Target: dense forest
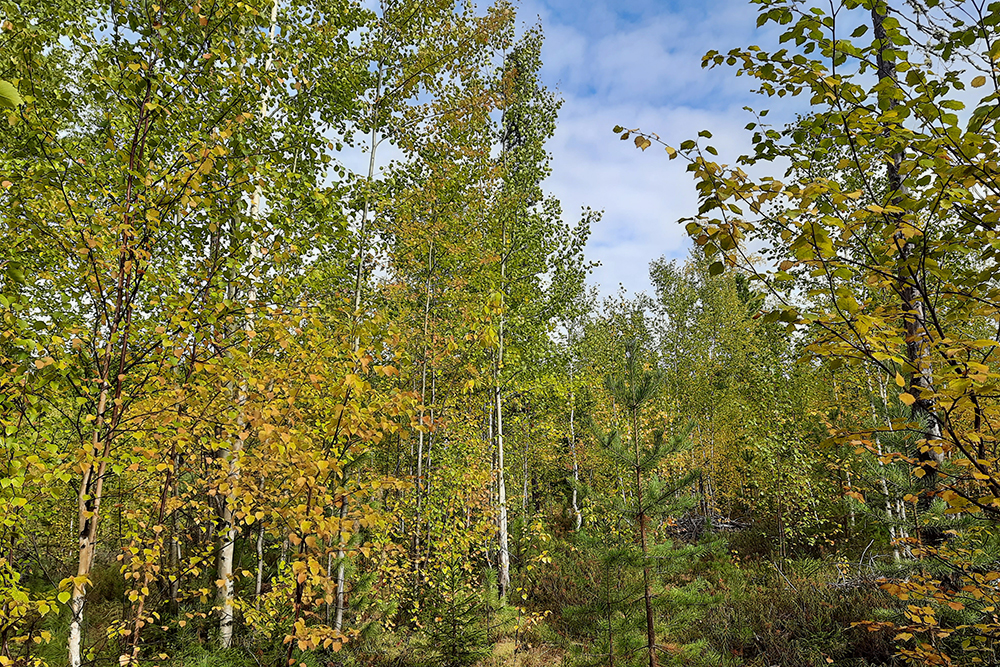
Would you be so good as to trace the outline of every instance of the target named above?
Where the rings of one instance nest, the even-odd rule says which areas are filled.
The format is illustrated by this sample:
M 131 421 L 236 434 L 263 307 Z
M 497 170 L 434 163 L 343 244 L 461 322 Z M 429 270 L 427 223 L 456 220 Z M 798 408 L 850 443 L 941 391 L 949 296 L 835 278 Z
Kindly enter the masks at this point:
M 732 68 L 774 113 L 748 109 L 748 154 L 720 156 L 707 129 L 694 138 L 670 136 L 670 127 L 606 128 L 608 140 L 650 161 L 685 162 L 699 203 L 681 223 L 691 240 L 688 258 L 650 264 L 651 292 L 599 298 L 585 249 L 598 211 L 565 212 L 546 187 L 561 100 L 540 78 L 543 31 L 504 0 L 477 6 L 455 0 L 0 0 L 0 666 L 370 667 L 754 665 L 1000 665 L 1000 365 L 1000 66 L 1000 3 L 977 0 L 753 0 L 768 43 L 705 54 L 704 68 Z

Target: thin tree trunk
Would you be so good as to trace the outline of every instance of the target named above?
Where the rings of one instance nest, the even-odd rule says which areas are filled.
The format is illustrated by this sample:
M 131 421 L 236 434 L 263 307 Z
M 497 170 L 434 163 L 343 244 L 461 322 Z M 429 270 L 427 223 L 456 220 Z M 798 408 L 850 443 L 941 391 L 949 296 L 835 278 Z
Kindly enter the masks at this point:
M 504 357 L 504 333 L 506 298 L 501 304 L 498 331 L 498 346 L 496 362 L 496 386 L 495 390 L 498 469 L 498 487 L 500 556 L 499 560 L 500 570 L 498 579 L 501 597 L 505 597 L 510 583 L 510 564 L 507 497 L 506 490 L 504 451 L 502 386 L 502 376 Z M 506 286 L 506 227 L 504 222 L 501 222 L 501 238 L 500 285 L 502 291 Z
M 528 468 L 529 448 L 529 444 L 532 434 L 532 424 L 529 416 L 527 437 L 525 439 L 524 446 L 522 472 L 522 509 L 525 520 L 528 516 L 528 509 L 529 493 L 528 482 L 529 472 Z
M 492 516 L 497 506 L 497 497 L 495 484 L 496 474 L 496 460 L 494 444 L 494 434 L 493 417 L 494 405 L 493 396 L 491 395 L 486 407 L 487 415 L 487 442 L 489 443 L 490 471 L 491 472 L 489 493 L 490 515 Z M 492 566 L 492 555 L 489 547 L 490 541 L 487 536 L 485 551 L 488 563 Z
M 498 582 L 500 589 L 501 598 L 505 597 L 510 583 L 510 564 L 507 503 L 505 472 L 502 405 L 501 387 L 498 381 L 495 391 L 496 413 L 497 459 L 497 476 L 499 519 L 498 527 L 499 531 L 499 565 Z
M 436 389 L 436 372 L 432 369 L 430 374 L 431 378 L 431 400 L 429 410 L 430 423 L 432 427 L 428 436 L 427 459 L 425 471 L 426 482 L 424 486 L 424 496 L 430 495 L 431 489 L 431 482 L 432 460 L 433 450 L 436 439 L 436 432 L 433 428 L 435 421 Z M 428 525 L 428 541 L 430 528 Z
M 643 503 L 642 482 L 638 427 L 638 408 L 632 408 L 631 412 L 632 432 L 635 457 L 635 478 L 639 531 L 643 560 L 644 601 L 646 615 L 648 662 L 649 667 L 657 667 L 656 650 L 656 640 L 652 605 L 651 582 L 651 572 L 648 559 L 647 526 L 647 517 Z
M 364 284 L 364 256 L 367 251 L 368 240 L 367 235 L 367 226 L 371 203 L 371 185 L 374 178 L 376 159 L 376 150 L 379 144 L 377 136 L 378 125 L 377 118 L 378 107 L 381 100 L 381 92 L 384 64 L 380 61 L 377 74 L 375 93 L 371 108 L 371 114 L 372 126 L 370 134 L 369 147 L 370 152 L 366 185 L 366 190 L 363 202 L 362 217 L 359 226 L 359 232 L 354 297 L 354 306 L 356 317 L 360 310 Z M 359 347 L 359 340 L 355 338 L 355 348 Z
M 428 245 L 427 274 L 425 282 L 425 296 L 423 324 L 423 347 L 421 363 L 421 378 L 419 423 L 417 457 L 417 471 L 415 488 L 416 502 L 416 509 L 414 537 L 414 556 L 416 560 L 415 576 L 419 576 L 420 566 L 420 532 L 423 492 L 423 462 L 425 431 L 424 421 L 427 392 L 427 367 L 428 347 L 429 313 L 431 294 L 431 278 L 433 267 L 433 256 L 434 242 L 432 237 Z
M 264 524 L 261 522 L 256 543 L 257 565 L 255 588 L 254 606 L 255 610 L 259 610 L 262 591 L 262 585 L 264 566 L 264 555 L 263 551 L 264 537 Z
M 853 535 L 856 525 L 856 513 L 853 504 L 848 504 L 849 518 L 849 522 L 850 534 Z M 853 492 L 853 488 L 852 477 L 849 469 L 845 469 L 845 483 L 849 492 Z M 880 475 L 884 484 L 884 476 Z M 890 525 L 890 533 L 893 532 Z M 888 504 L 888 497 L 887 499 L 886 498 Z
M 332 571 L 333 561 L 333 553 L 334 552 L 330 551 L 327 556 L 327 564 L 326 568 L 327 576 Z M 329 626 L 331 619 L 332 606 L 330 602 L 327 602 L 326 607 L 326 624 Z
M 226 483 L 229 490 L 223 499 L 220 516 L 223 525 L 222 540 L 220 548 L 217 570 L 220 587 L 220 599 L 219 646 L 225 650 L 231 647 L 234 618 L 234 598 L 235 594 L 233 568 L 237 532 L 234 513 L 236 489 L 240 479 L 240 457 L 245 442 L 242 438 L 238 438 L 225 456 L 228 466 Z
M 225 650 L 231 647 L 235 612 L 234 601 L 235 593 L 233 569 L 237 531 L 234 512 L 236 491 L 241 475 L 240 459 L 245 443 L 245 437 L 238 436 L 232 447 L 223 455 L 228 467 L 226 483 L 228 490 L 222 500 L 221 517 L 223 529 L 218 561 L 218 579 L 222 582 L 220 594 L 219 646 Z M 258 221 L 261 215 L 260 208 L 263 195 L 262 186 L 258 180 L 251 199 L 249 213 L 251 220 Z M 278 10 L 278 0 L 272 0 L 268 37 L 270 45 L 274 42 Z M 237 401 L 240 407 L 239 428 L 242 435 L 245 418 L 242 411 L 247 392 L 245 385 L 241 385 L 237 393 Z M 269 88 L 264 88 L 259 113 L 262 118 L 267 117 L 269 98 Z M 247 294 L 249 304 L 256 303 L 256 288 L 251 284 Z M 270 49 L 263 69 L 268 72 L 274 64 Z M 258 258 L 257 244 L 255 240 L 251 247 L 251 262 Z M 247 329 L 252 328 L 252 316 Z
M 886 514 L 889 523 L 888 530 L 894 550 L 894 559 L 899 562 L 900 558 L 899 545 L 895 523 L 896 518 L 893 506 L 893 499 L 890 494 L 882 460 L 883 453 L 880 439 L 876 434 L 874 438 L 878 460 L 878 474 L 880 487 L 883 494 Z M 877 428 L 879 417 L 873 399 L 874 392 L 870 375 L 866 374 L 866 380 L 869 391 L 869 400 L 874 422 Z M 852 510 L 852 528 L 853 526 L 853 508 Z
M 574 484 L 572 490 L 572 498 L 571 505 L 575 521 L 574 531 L 579 531 L 582 524 L 582 516 L 578 504 L 578 496 L 579 470 L 575 439 L 575 398 L 573 389 L 574 371 L 571 359 L 569 368 L 570 390 L 569 400 L 570 404 L 570 447 L 572 458 Z
M 345 576 L 346 543 L 343 534 L 343 524 L 346 518 L 347 510 L 347 497 L 345 492 L 342 496 L 339 514 L 338 531 L 338 548 L 337 555 L 338 563 L 336 579 L 334 627 L 338 632 L 342 631 L 346 597 L 344 592 Z
M 70 604 L 72 614 L 69 632 L 68 647 L 70 667 L 81 667 L 82 625 L 86 591 L 85 584 L 89 577 L 92 568 L 95 553 L 100 504 L 103 493 L 103 482 L 111 434 L 105 437 L 95 479 L 93 463 L 89 464 L 84 473 L 78 497 L 78 517 L 80 529 L 77 577 L 74 581 Z M 92 448 L 95 453 L 101 445 L 99 432 L 103 426 L 103 418 L 107 404 L 108 386 L 106 373 L 99 398 L 96 422 L 93 437 Z
M 176 508 L 172 514 L 172 530 L 170 550 L 170 571 L 173 577 L 170 582 L 169 591 L 170 608 L 173 615 L 179 613 L 179 593 L 181 573 L 180 568 L 181 556 L 181 542 L 178 532 L 178 512 Z M 175 451 L 174 464 L 175 478 L 173 492 L 175 500 L 179 497 L 179 486 L 180 454 Z
M 614 667 L 614 653 L 613 630 L 612 622 L 613 620 L 613 614 L 611 594 L 611 570 L 609 565 L 606 571 L 605 586 L 607 609 L 608 637 L 608 661 L 609 667 Z

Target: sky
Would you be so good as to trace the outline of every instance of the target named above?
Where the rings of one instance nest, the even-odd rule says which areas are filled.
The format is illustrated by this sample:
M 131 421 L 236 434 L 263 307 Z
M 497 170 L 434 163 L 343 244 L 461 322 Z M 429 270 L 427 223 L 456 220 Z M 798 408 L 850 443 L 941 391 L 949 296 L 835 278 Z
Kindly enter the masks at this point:
M 603 219 L 593 230 L 587 256 L 601 263 L 590 279 L 603 296 L 618 293 L 620 283 L 631 294 L 650 290 L 648 264 L 661 256 L 684 259 L 692 246 L 677 219 L 696 213 L 694 182 L 681 159 L 670 161 L 662 148 L 654 146 L 641 153 L 631 141 L 622 141 L 611 131 L 615 125 L 652 131 L 673 146 L 707 128 L 723 162 L 730 162 L 750 148 L 750 134 L 743 127 L 753 120 L 743 106 L 767 107 L 763 99 L 750 93 L 752 80 L 736 77 L 734 68 L 701 69 L 704 52 L 774 42 L 756 29 L 756 7 L 743 0 L 522 0 L 518 17 L 527 26 L 540 20 L 544 33 L 542 80 L 564 99 L 554 138 L 549 142 L 553 169 L 545 188 L 561 200 L 567 221 L 574 221 L 582 205 L 604 212 Z

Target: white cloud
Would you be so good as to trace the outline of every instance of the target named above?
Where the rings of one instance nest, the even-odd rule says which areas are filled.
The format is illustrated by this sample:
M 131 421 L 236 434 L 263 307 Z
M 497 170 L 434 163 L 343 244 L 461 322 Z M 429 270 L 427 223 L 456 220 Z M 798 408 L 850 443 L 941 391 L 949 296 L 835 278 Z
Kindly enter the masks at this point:
M 723 155 L 737 155 L 746 150 L 748 142 L 742 128 L 747 119 L 735 113 L 702 111 L 683 107 L 678 108 L 626 105 L 595 108 L 585 99 L 568 96 L 552 146 L 553 172 L 546 185 L 561 201 L 568 214 L 585 205 L 604 210 L 604 217 L 594 230 L 588 252 L 590 259 L 602 262 L 593 277 L 605 295 L 616 292 L 620 282 L 632 291 L 648 290 L 648 263 L 661 256 L 684 257 L 690 246 L 679 220 L 696 212 L 697 201 L 693 180 L 685 170 L 686 163 L 679 159 L 671 160 L 658 146 L 640 152 L 631 141 L 621 141 L 610 131 L 615 123 L 624 122 L 626 116 L 645 129 L 656 131 L 674 146 L 683 138 L 693 137 L 706 126 L 714 129 L 713 143 Z
M 547 188 L 560 199 L 568 217 L 584 206 L 605 210 L 603 221 L 594 229 L 587 256 L 602 263 L 592 276 L 604 295 L 616 293 L 620 282 L 631 292 L 649 290 L 648 263 L 661 256 L 686 257 L 690 244 L 677 219 L 695 214 L 697 201 L 694 184 L 681 159 L 671 161 L 657 145 L 641 153 L 630 141 L 622 142 L 610 130 L 617 124 L 655 132 L 673 146 L 707 128 L 714 132 L 712 142 L 725 162 L 749 150 L 749 135 L 742 128 L 751 119 L 742 106 L 756 103 L 747 79 L 737 79 L 731 69 L 704 70 L 701 66 L 702 55 L 711 48 L 724 52 L 767 37 L 755 34 L 755 9 L 745 0 L 717 0 L 700 3 L 642 1 L 571 3 L 567 0 L 529 0 L 522 6 L 521 18 L 531 24 L 538 13 L 547 37 L 543 52 L 543 80 L 566 98 L 550 148 L 554 160 Z

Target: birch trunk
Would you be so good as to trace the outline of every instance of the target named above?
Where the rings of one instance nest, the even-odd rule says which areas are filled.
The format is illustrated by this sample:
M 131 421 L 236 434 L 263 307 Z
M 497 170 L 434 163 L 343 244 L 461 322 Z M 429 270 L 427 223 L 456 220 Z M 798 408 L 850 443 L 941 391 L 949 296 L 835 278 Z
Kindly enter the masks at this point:
M 510 564 L 507 499 L 505 474 L 503 421 L 502 378 L 504 347 L 505 301 L 501 306 L 498 330 L 498 346 L 496 364 L 496 385 L 495 390 L 496 412 L 498 495 L 499 514 L 498 523 L 500 548 L 498 581 L 501 597 L 506 596 L 510 581 Z M 506 274 L 506 255 L 505 251 L 506 237 L 505 225 L 501 223 L 501 245 L 500 281 L 501 289 L 505 288 Z
M 507 498 L 506 490 L 503 431 L 502 400 L 501 387 L 498 381 L 495 391 L 496 413 L 497 459 L 497 489 L 499 513 L 498 519 L 499 541 L 499 567 L 498 582 L 501 598 L 505 597 L 510 583 L 510 559 L 509 548 Z
M 334 629 L 338 632 L 342 631 L 346 597 L 344 592 L 345 574 L 346 542 L 344 538 L 343 524 L 346 518 L 347 510 L 347 497 L 345 493 L 342 497 L 339 514 L 338 533 L 338 549 L 337 553 L 338 563 L 336 579 L 335 611 L 334 618 Z
M 219 644 L 222 649 L 231 648 L 234 619 L 234 601 L 235 593 L 233 569 L 237 530 L 234 510 L 236 499 L 236 492 L 241 476 L 240 458 L 245 445 L 245 437 L 238 437 L 229 450 L 223 454 L 228 467 L 226 480 L 227 490 L 222 502 L 220 515 L 222 526 L 222 535 L 217 568 L 220 596 Z M 259 220 L 263 189 L 259 180 L 254 189 L 249 208 L 249 217 L 255 221 Z M 272 0 L 268 34 L 269 45 L 274 43 L 278 10 L 278 0 Z M 244 417 L 242 413 L 242 407 L 247 397 L 246 385 L 241 385 L 236 396 L 241 412 L 239 419 L 240 432 L 243 432 Z M 268 116 L 269 89 L 264 88 L 259 113 L 262 118 Z M 247 293 L 248 303 L 253 304 L 256 300 L 256 288 L 251 284 Z M 264 67 L 265 73 L 273 67 L 273 59 L 270 49 Z M 259 253 L 255 240 L 251 247 L 251 261 L 258 259 Z M 246 329 L 252 330 L 252 315 Z
M 880 439 L 876 434 L 874 438 L 878 459 L 879 483 L 884 499 L 885 509 L 889 523 L 888 530 L 894 549 L 894 560 L 899 561 L 900 557 L 899 543 L 895 524 L 896 516 L 893 506 L 893 498 L 890 494 L 882 460 L 883 452 Z M 874 391 L 870 376 L 866 374 L 866 380 L 869 389 L 870 403 L 874 423 L 877 424 L 880 420 L 873 399 Z M 853 525 L 853 509 L 852 511 L 852 527 Z M 889 425 L 891 430 L 891 421 Z
M 236 537 L 237 533 L 234 512 L 236 495 L 235 491 L 240 479 L 240 458 L 244 445 L 244 439 L 238 438 L 224 455 L 228 466 L 226 481 L 227 491 L 222 500 L 220 516 L 223 527 L 217 567 L 218 582 L 220 590 L 219 646 L 225 650 L 231 647 L 234 618 L 234 587 L 233 568 Z M 241 391 L 239 399 L 241 405 L 246 399 Z
M 262 594 L 262 585 L 264 565 L 264 555 L 263 551 L 264 537 L 264 526 L 261 522 L 258 534 L 256 544 L 257 566 L 255 587 L 254 606 L 255 610 L 259 610 L 261 594 Z
M 416 575 L 420 570 L 420 561 L 419 557 L 423 491 L 423 462 L 425 435 L 425 427 L 424 423 L 427 389 L 427 371 L 429 311 L 431 292 L 431 275 L 433 267 L 433 238 L 428 245 L 427 276 L 425 282 L 425 298 L 423 318 L 423 345 L 421 367 L 421 387 L 420 391 L 421 405 L 419 413 L 420 429 L 418 433 L 417 462 L 417 469 L 415 489 L 416 499 L 416 509 L 414 537 L 414 555 L 416 559 Z
M 170 550 L 170 561 L 172 578 L 170 582 L 169 591 L 170 608 L 173 614 L 179 613 L 179 595 L 181 574 L 180 565 L 182 556 L 180 536 L 178 532 L 179 528 L 178 512 L 176 508 L 172 515 L 172 530 Z M 173 464 L 178 476 L 180 469 L 180 453 L 175 453 Z M 173 494 L 176 504 L 179 496 L 179 483 L 175 480 L 173 490 Z
M 491 516 L 497 507 L 497 497 L 495 485 L 496 473 L 497 466 L 494 446 L 494 428 L 493 417 L 494 403 L 493 398 L 491 395 L 486 407 L 487 413 L 487 440 L 489 449 L 490 463 L 490 470 L 491 474 L 490 479 L 489 498 L 490 510 Z M 489 546 L 490 542 L 487 536 L 484 550 L 489 565 L 492 566 L 492 554 Z
M 80 667 L 81 663 L 82 632 L 83 616 L 86 594 L 86 584 L 92 569 L 96 546 L 97 531 L 104 476 L 110 436 L 105 436 L 96 476 L 93 462 L 85 470 L 78 497 L 78 517 L 80 529 L 78 567 L 71 595 L 70 608 L 72 613 L 69 631 L 68 650 L 70 667 Z M 101 446 L 99 433 L 103 425 L 103 418 L 107 403 L 108 387 L 105 375 L 99 399 L 97 415 L 92 445 L 94 453 Z
M 571 506 L 575 521 L 574 531 L 579 531 L 582 524 L 582 516 L 578 504 L 578 495 L 579 473 L 578 458 L 575 443 L 575 398 L 573 390 L 574 371 L 571 359 L 569 368 L 570 390 L 569 400 L 570 402 L 570 419 L 569 423 L 570 431 L 570 447 L 572 458 L 574 486 L 573 484 Z

